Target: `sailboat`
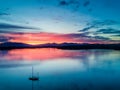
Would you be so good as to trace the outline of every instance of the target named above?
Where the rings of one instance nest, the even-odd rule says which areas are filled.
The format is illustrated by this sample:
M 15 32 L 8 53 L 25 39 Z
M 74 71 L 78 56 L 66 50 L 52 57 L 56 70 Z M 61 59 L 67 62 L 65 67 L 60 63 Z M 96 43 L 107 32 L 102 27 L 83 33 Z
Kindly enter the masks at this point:
M 28 80 L 34 81 L 38 81 L 39 79 L 39 77 L 35 76 L 33 76 L 33 66 L 32 68 L 32 76 L 28 78 L 30 79 Z

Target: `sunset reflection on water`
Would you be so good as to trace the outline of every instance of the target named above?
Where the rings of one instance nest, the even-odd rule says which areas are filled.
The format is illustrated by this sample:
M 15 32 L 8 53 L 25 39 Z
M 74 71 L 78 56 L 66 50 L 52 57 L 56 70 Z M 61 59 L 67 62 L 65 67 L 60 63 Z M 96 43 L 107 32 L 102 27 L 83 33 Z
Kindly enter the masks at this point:
M 87 52 L 80 50 L 82 51 L 73 51 L 65 50 L 55 49 L 47 48 L 43 48 L 41 49 L 24 49 L 18 50 L 20 49 L 5 51 L 0 51 L 0 55 L 2 59 L 3 58 L 6 60 L 50 60 L 64 58 L 77 58 L 81 57 L 85 55 L 89 55 L 91 53 L 89 52 L 85 53 Z
M 38 86 L 36 83 L 35 87 L 40 88 L 34 90 L 92 90 L 119 90 L 120 88 L 119 84 L 120 82 L 120 77 L 119 79 L 120 73 L 120 51 L 112 50 L 65 50 L 49 48 L 40 48 L 38 49 L 17 49 L 11 50 L 5 51 L 7 50 L 0 51 L 0 79 L 1 77 L 0 84 L 0 90 L 8 90 L 8 88 L 5 88 L 7 84 L 11 89 L 9 90 L 31 90 L 31 81 L 28 80 L 28 77 L 31 76 L 31 68 L 34 67 L 34 75 L 38 75 L 36 74 L 39 73 L 40 80 Z M 9 82 L 11 83 L 9 85 L 8 81 Z M 111 82 L 115 82 L 114 84 Z M 105 89 L 108 88 L 110 89 Z

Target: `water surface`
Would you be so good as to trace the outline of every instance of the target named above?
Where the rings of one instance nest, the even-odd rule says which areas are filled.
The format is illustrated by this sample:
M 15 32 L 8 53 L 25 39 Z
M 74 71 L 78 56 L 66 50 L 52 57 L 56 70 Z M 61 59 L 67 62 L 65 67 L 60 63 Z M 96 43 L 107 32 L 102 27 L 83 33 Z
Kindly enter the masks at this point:
M 110 50 L 68 50 L 52 49 L 46 48 L 48 49 L 20 49 L 5 51 L 0 51 L 0 90 L 50 90 L 120 90 L 120 51 Z M 31 75 L 31 71 L 32 65 L 34 68 L 34 74 L 35 76 L 39 76 L 40 80 L 35 82 L 29 81 L 28 79 Z M 33 84 L 33 89 L 32 87 Z

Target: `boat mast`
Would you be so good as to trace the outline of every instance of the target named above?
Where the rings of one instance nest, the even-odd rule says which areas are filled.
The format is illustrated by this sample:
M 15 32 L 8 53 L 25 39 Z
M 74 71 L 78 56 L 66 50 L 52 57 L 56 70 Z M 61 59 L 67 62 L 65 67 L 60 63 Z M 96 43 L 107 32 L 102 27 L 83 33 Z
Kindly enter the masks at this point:
M 33 65 L 32 67 L 32 79 L 33 77 Z

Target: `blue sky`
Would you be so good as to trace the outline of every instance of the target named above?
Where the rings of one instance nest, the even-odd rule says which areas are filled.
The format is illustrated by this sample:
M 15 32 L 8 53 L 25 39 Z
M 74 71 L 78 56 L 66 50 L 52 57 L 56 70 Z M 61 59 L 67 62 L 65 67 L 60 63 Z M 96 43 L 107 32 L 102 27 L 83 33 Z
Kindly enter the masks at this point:
M 10 33 L 18 32 L 27 33 L 38 33 L 42 32 L 51 33 L 71 34 L 75 33 L 89 37 L 93 37 L 93 39 L 102 39 L 111 40 L 117 42 L 119 42 L 120 38 L 120 11 L 119 13 L 120 7 L 120 0 L 0 0 L 0 33 Z

